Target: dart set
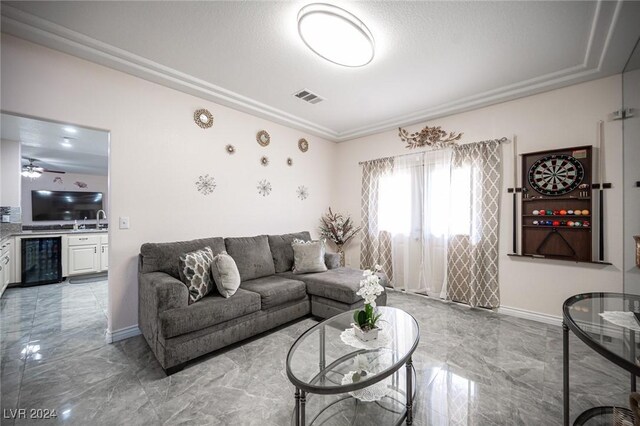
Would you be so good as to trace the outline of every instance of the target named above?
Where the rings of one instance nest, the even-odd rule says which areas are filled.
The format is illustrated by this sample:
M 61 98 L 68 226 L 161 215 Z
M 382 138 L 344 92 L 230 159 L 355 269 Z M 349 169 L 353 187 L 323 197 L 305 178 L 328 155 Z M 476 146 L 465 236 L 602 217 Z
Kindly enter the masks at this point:
M 591 213 L 592 209 L 592 148 L 587 146 L 531 153 L 522 155 L 522 187 L 521 210 L 521 251 L 523 255 L 540 256 L 559 259 L 579 261 L 592 261 Z

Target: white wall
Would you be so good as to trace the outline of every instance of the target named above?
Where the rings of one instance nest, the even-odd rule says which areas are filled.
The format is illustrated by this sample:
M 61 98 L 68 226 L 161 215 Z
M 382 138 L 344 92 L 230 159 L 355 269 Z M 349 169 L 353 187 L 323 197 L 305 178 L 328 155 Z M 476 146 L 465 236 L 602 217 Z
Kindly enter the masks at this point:
M 640 294 L 640 267 L 636 265 L 635 241 L 632 236 L 640 235 L 640 188 L 636 187 L 636 182 L 640 181 L 640 69 L 624 73 L 624 98 L 625 107 L 635 108 L 635 115 L 624 120 L 624 167 L 625 177 L 624 216 L 625 282 L 625 293 Z
M 13 207 L 20 207 L 20 189 L 21 155 L 21 147 L 19 141 L 1 140 L 0 145 L 0 206 Z
M 153 241 L 171 241 L 213 236 L 245 236 L 306 230 L 315 231 L 320 216 L 329 205 L 335 144 L 307 134 L 179 92 L 52 50 L 3 34 L 1 41 L 2 108 L 6 111 L 103 129 L 110 130 L 110 204 L 108 214 L 112 224 L 110 231 L 109 312 L 109 330 L 116 331 L 137 324 L 137 256 L 141 244 Z M 216 118 L 213 127 L 204 131 L 193 123 L 193 112 L 199 108 L 208 108 Z M 197 193 L 194 182 L 202 174 L 214 175 L 218 185 L 213 194 L 206 196 Z M 267 197 L 258 196 L 256 186 L 259 179 L 271 180 L 273 193 Z M 266 148 L 260 147 L 255 140 L 256 133 L 265 128 L 271 135 L 272 143 Z M 309 187 L 310 196 L 304 201 L 297 199 L 295 190 L 300 184 Z M 115 224 L 119 216 L 129 216 L 131 225 L 130 230 L 120 230 Z M 309 152 L 302 154 L 297 147 L 297 140 L 304 136 L 310 143 Z M 232 156 L 225 154 L 224 146 L 234 144 L 238 152 Z M 272 163 L 266 168 L 259 164 L 260 155 L 267 155 Z M 293 157 L 294 167 L 287 167 L 286 157 Z
M 40 221 L 34 222 L 32 219 L 32 208 L 31 191 L 36 190 L 65 191 L 88 192 L 103 192 L 103 209 L 108 212 L 108 176 L 78 174 L 72 173 L 61 174 L 44 172 L 39 178 L 33 179 L 22 177 L 21 203 L 22 211 L 22 221 L 23 225 L 37 225 L 70 224 L 74 221 Z M 74 182 L 82 182 L 87 184 L 87 188 L 79 188 Z M 96 220 L 87 220 L 87 224 L 95 224 Z M 55 182 L 55 178 L 60 178 L 63 182 Z M 80 225 L 83 221 L 78 221 Z
M 556 261 L 509 258 L 506 253 L 511 252 L 512 219 L 511 196 L 506 193 L 506 188 L 512 186 L 513 164 L 512 144 L 503 145 L 504 173 L 500 228 L 500 286 L 502 306 L 560 317 L 562 302 L 573 294 L 592 291 L 622 291 L 622 218 L 621 123 L 607 121 L 605 125 L 606 151 L 606 179 L 613 183 L 613 189 L 606 192 L 606 259 L 614 264 L 607 267 Z M 442 126 L 444 130 L 464 132 L 462 143 L 517 135 L 519 153 L 531 152 L 566 147 L 595 144 L 597 120 L 606 120 L 608 114 L 620 108 L 621 100 L 620 75 L 610 77 L 443 118 L 411 127 L 411 131 L 420 130 L 425 124 Z M 337 174 L 332 193 L 332 208 L 348 212 L 355 218 L 360 219 L 361 172 L 358 162 L 382 157 L 409 153 L 394 130 L 339 144 L 335 169 Z M 359 265 L 359 241 L 353 241 L 347 251 L 347 262 L 355 266 Z

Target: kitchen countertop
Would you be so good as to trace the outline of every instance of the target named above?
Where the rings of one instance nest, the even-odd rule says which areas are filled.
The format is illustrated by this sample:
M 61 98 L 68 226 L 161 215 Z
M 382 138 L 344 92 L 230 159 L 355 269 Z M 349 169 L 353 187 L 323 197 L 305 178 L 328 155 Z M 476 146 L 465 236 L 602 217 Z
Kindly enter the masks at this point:
M 108 233 L 108 229 L 86 229 L 82 230 L 64 229 L 57 230 L 25 230 L 17 232 L 8 233 L 7 235 L 3 235 L 0 242 L 12 237 L 16 237 L 25 236 L 27 237 L 43 235 L 63 235 L 86 234 L 101 234 Z

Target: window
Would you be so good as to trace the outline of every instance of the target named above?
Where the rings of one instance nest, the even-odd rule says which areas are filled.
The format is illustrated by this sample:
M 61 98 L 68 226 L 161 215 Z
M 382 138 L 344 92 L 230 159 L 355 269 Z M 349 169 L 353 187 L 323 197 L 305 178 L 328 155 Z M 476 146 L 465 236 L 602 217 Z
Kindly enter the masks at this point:
M 379 180 L 379 197 L 378 222 L 380 230 L 389 232 L 393 235 L 401 234 L 406 235 L 410 234 L 411 224 L 411 187 L 410 174 L 397 172 L 383 177 Z
M 441 237 L 449 235 L 469 235 L 471 228 L 471 217 L 470 213 L 471 199 L 471 170 L 468 166 L 451 170 L 449 164 L 437 165 L 432 164 L 419 169 L 419 179 L 411 175 L 416 173 L 416 169 L 396 169 L 393 174 L 382 177 L 379 182 L 379 193 L 378 222 L 380 231 L 387 231 L 394 235 L 409 235 L 412 229 L 423 229 L 430 234 L 437 237 Z M 412 215 L 415 205 L 424 198 L 423 218 L 418 214 Z M 424 194 L 421 194 L 421 188 L 413 188 L 412 185 L 419 185 L 424 176 Z M 423 223 L 411 223 L 423 220 Z

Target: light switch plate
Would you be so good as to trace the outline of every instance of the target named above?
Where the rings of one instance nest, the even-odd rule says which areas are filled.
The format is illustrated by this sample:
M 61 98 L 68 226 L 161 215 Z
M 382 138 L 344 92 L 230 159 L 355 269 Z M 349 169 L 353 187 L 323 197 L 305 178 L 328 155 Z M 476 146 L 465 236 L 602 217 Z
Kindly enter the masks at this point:
M 129 229 L 130 226 L 129 217 L 120 217 L 119 220 L 119 228 L 122 229 Z

